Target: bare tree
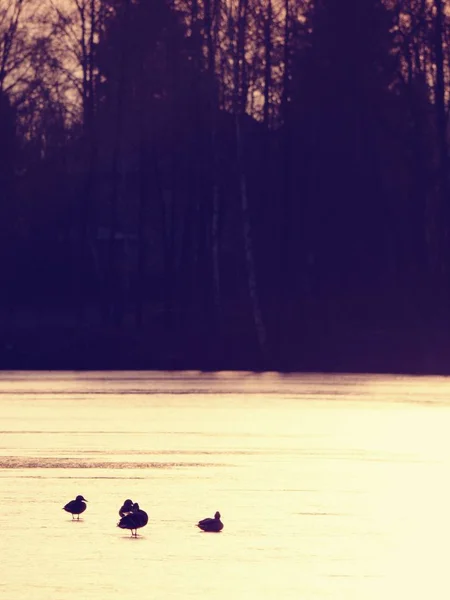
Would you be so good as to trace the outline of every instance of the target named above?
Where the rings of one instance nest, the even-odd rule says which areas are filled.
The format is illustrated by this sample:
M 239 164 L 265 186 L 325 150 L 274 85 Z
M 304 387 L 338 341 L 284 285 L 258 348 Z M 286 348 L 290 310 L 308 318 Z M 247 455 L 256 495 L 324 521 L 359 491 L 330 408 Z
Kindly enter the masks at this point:
M 257 284 L 252 232 L 250 216 L 244 153 L 244 143 L 242 127 L 242 118 L 245 113 L 245 108 L 247 96 L 245 59 L 246 43 L 246 34 L 248 7 L 248 0 L 239 0 L 237 8 L 236 23 L 237 29 L 236 42 L 234 46 L 234 110 L 238 179 L 238 183 L 242 215 L 245 255 L 245 261 L 247 272 L 247 282 L 251 303 L 254 323 L 259 347 L 264 361 L 268 359 L 268 355 L 266 327 L 263 320 Z M 230 16 L 234 13 L 230 12 Z
M 443 0 L 434 0 L 435 13 L 433 43 L 435 63 L 435 75 L 434 98 L 436 117 L 436 129 L 438 156 L 438 180 L 440 204 L 439 211 L 443 218 L 443 242 L 442 253 L 443 265 L 447 265 L 449 259 L 450 241 L 450 211 L 448 206 L 450 201 L 448 144 L 447 135 L 447 105 L 446 98 L 448 91 L 446 87 L 446 70 L 444 49 L 445 45 L 444 18 Z
M 146 109 L 146 95 L 144 92 L 144 82 L 147 75 L 144 60 L 141 60 L 139 68 L 140 80 L 141 84 L 139 101 L 138 116 L 140 132 L 139 139 L 139 199 L 137 221 L 138 247 L 137 265 L 136 298 L 136 325 L 139 327 L 143 325 L 144 319 L 144 283 L 146 272 L 145 266 L 146 262 L 146 253 L 147 247 L 145 234 L 149 188 L 148 159 L 148 150 L 149 142 L 147 138 L 148 134 L 148 128 L 147 124 L 148 116 Z
M 267 129 L 270 129 L 271 107 L 272 70 L 272 57 L 273 45 L 272 38 L 273 16 L 273 11 L 272 0 L 268 0 L 267 11 L 264 21 L 264 45 L 265 49 L 264 88 L 264 108 L 263 121 Z
M 213 293 L 216 317 L 216 324 L 220 323 L 222 310 L 221 305 L 220 262 L 220 197 L 218 179 L 217 134 L 217 101 L 218 103 L 216 68 L 216 49 L 217 31 L 221 10 L 221 0 L 213 0 L 213 6 L 211 0 L 205 0 L 204 4 L 205 20 L 205 31 L 207 51 L 208 95 L 208 101 L 210 136 L 212 171 L 211 176 L 212 198 L 211 241 L 212 261 Z
M 122 26 L 120 40 L 117 91 L 117 96 L 113 140 L 111 172 L 112 184 L 109 207 L 109 232 L 107 278 L 108 310 L 107 318 L 111 319 L 116 324 L 120 324 L 123 315 L 122 310 L 122 282 L 118 276 L 118 242 L 117 238 L 119 218 L 118 214 L 119 204 L 121 171 L 120 166 L 123 146 L 125 113 L 125 97 L 127 82 L 127 70 L 128 50 L 130 31 L 130 20 L 131 0 L 123 0 L 120 5 L 121 18 Z
M 81 135 L 79 141 L 82 151 L 82 162 L 85 175 L 79 202 L 76 207 L 76 216 L 78 244 L 77 249 L 78 261 L 77 298 L 76 309 L 79 319 L 84 320 L 86 313 L 86 297 L 87 274 L 91 267 L 94 238 L 92 216 L 96 193 L 98 162 L 97 99 L 98 72 L 97 59 L 97 48 L 103 30 L 105 6 L 103 0 L 68 0 L 64 3 L 53 0 L 47 0 L 53 12 L 52 27 L 52 47 L 50 51 L 50 57 L 59 73 L 59 80 L 65 91 L 67 106 L 72 105 L 72 122 L 81 124 Z
M 17 70 L 18 66 L 22 64 L 24 59 L 23 52 L 23 37 L 22 20 L 25 4 L 25 0 L 8 0 L 0 9 L 0 91 L 5 91 L 13 86 L 15 82 L 10 82 L 8 87 L 6 81 L 8 77 L 14 79 L 13 73 Z
M 291 256 L 290 258 L 291 222 L 292 209 L 291 205 L 292 199 L 291 179 L 292 175 L 292 148 L 291 144 L 292 138 L 290 116 L 290 89 L 292 41 L 292 27 L 291 0 L 284 0 L 284 8 L 283 57 L 283 72 L 281 102 L 280 110 L 282 120 L 284 124 L 282 142 L 283 161 L 281 213 L 280 242 L 280 267 L 279 272 L 280 280 L 279 284 L 284 293 L 286 299 L 289 287 Z
M 42 50 L 46 43 L 46 38 L 50 32 L 48 20 L 48 6 L 36 0 L 3 0 L 0 4 L 0 90 L 8 95 L 12 100 L 15 107 L 22 105 L 37 86 L 40 80 L 35 67 L 43 56 Z M 46 67 L 45 63 L 39 62 L 39 67 Z

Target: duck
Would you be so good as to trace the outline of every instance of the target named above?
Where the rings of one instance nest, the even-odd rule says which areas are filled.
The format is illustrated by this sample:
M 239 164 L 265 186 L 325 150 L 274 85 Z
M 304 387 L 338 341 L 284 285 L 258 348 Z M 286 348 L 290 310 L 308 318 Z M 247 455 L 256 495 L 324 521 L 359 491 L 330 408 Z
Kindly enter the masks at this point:
M 67 503 L 62 509 L 67 512 L 72 514 L 72 519 L 74 519 L 74 515 L 77 515 L 77 520 L 79 520 L 79 515 L 84 512 L 87 508 L 85 503 L 88 501 L 81 495 L 77 495 L 75 499 Z
M 119 511 L 119 517 L 123 517 L 131 513 L 132 511 L 133 505 L 133 501 L 130 499 L 126 499 L 123 504 Z
M 214 518 L 206 518 L 202 520 L 197 523 L 197 527 L 201 529 L 206 532 L 220 532 L 223 528 L 223 524 L 220 519 L 221 519 L 220 512 L 217 511 L 214 516 Z
M 119 528 L 131 530 L 132 537 L 137 537 L 137 529 L 144 527 L 148 522 L 148 515 L 145 511 L 140 508 L 138 503 L 134 503 L 132 507 L 132 511 L 122 517 L 117 525 Z

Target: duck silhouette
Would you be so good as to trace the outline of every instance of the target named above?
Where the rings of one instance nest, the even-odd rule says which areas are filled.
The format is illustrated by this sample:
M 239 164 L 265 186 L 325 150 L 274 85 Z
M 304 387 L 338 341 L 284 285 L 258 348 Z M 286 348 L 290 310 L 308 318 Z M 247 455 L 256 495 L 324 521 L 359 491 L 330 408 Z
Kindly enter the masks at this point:
M 123 517 L 131 513 L 133 508 L 133 501 L 130 499 L 126 499 L 123 504 L 119 511 L 119 517 Z
M 86 510 L 86 506 L 85 502 L 88 502 L 82 495 L 78 495 L 75 499 L 67 503 L 62 509 L 67 512 L 72 514 L 72 519 L 74 519 L 74 515 L 77 515 L 77 520 L 79 520 L 79 515 Z
M 206 518 L 202 520 L 197 523 L 197 527 L 201 529 L 206 532 L 220 532 L 223 528 L 223 524 L 220 519 L 221 517 L 220 513 L 217 511 L 214 516 L 214 518 Z
M 137 529 L 144 527 L 148 522 L 148 516 L 146 512 L 141 510 L 138 503 L 134 503 L 132 507 L 132 511 L 122 517 L 117 525 L 119 528 L 131 530 L 131 535 L 137 538 Z

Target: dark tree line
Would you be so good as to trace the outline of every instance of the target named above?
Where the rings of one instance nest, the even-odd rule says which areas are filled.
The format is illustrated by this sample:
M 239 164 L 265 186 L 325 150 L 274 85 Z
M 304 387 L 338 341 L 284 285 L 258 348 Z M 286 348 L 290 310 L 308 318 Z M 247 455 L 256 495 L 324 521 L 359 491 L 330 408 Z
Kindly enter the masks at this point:
M 0 356 L 6 366 L 169 367 L 383 370 L 445 370 L 450 341 L 450 183 L 449 179 L 450 7 L 444 0 L 45 0 L 0 0 L 0 264 L 4 291 L 0 300 L 3 338 Z

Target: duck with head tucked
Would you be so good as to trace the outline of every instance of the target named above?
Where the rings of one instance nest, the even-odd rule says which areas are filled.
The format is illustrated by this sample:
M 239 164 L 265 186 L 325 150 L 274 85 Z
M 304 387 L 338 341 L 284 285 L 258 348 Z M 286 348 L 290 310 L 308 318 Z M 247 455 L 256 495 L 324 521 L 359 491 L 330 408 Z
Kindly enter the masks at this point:
M 79 515 L 86 510 L 86 503 L 87 501 L 82 495 L 78 495 L 75 499 L 67 503 L 62 509 L 67 512 L 72 514 L 72 521 L 77 514 L 77 520 L 79 520 Z
M 119 517 L 123 517 L 131 513 L 133 508 L 133 501 L 130 499 L 126 499 L 123 504 L 119 511 Z
M 131 530 L 132 537 L 137 537 L 137 529 L 145 526 L 148 522 L 148 514 L 140 508 L 138 503 L 134 503 L 132 507 L 132 511 L 122 517 L 117 525 L 119 528 Z
M 217 511 L 214 516 L 214 518 L 206 518 L 198 522 L 196 526 L 206 532 L 220 532 L 223 528 L 223 524 L 221 521 L 221 514 Z

